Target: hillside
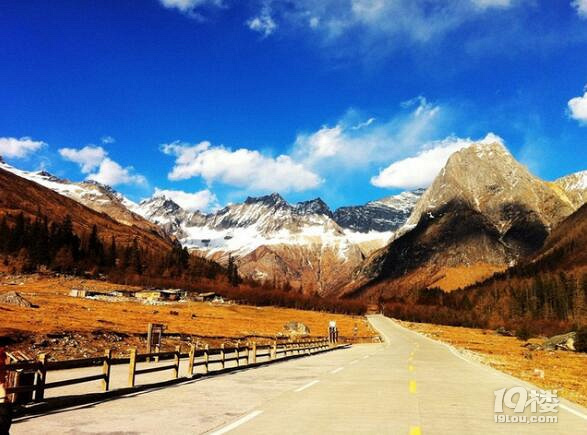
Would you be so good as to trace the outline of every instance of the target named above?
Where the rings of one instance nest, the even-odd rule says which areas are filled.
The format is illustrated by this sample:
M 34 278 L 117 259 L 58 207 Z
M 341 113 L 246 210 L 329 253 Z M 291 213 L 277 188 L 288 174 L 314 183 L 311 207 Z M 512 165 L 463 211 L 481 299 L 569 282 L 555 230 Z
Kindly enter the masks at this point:
M 119 246 L 130 245 L 136 240 L 141 247 L 150 251 L 166 251 L 171 249 L 172 243 L 170 239 L 161 235 L 156 229 L 149 230 L 133 225 L 122 224 L 105 213 L 100 213 L 37 183 L 18 176 L 0 167 L 0 216 L 6 215 L 14 217 L 22 212 L 26 216 L 32 219 L 40 213 L 46 216 L 52 222 L 61 222 L 65 216 L 70 216 L 74 230 L 78 235 L 90 234 L 94 225 L 99 229 L 100 235 L 104 240 L 110 240 L 113 236 Z

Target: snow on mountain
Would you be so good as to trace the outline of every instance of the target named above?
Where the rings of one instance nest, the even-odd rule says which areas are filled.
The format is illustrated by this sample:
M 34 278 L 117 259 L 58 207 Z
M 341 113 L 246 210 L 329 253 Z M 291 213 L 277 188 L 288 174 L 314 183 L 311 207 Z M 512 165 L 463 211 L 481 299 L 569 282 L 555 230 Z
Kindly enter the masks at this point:
M 587 170 L 583 170 L 560 178 L 556 180 L 552 183 L 553 187 L 562 189 L 564 193 L 569 200 L 575 207 L 579 207 L 587 201 Z

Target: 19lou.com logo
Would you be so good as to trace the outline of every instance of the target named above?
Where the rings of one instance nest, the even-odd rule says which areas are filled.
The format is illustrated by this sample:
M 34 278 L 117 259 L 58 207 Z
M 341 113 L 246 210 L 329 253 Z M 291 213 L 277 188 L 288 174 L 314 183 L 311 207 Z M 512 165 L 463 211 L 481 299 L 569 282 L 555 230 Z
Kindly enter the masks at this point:
M 557 390 L 528 390 L 522 387 L 514 387 L 509 389 L 505 388 L 494 391 L 495 398 L 494 409 L 495 414 L 493 419 L 497 423 L 556 423 L 559 417 L 555 415 L 544 415 L 547 414 L 558 413 L 558 409 L 559 401 L 557 397 Z M 513 415 L 504 414 L 504 407 L 508 408 L 513 411 Z M 527 409 L 533 415 L 522 415 Z

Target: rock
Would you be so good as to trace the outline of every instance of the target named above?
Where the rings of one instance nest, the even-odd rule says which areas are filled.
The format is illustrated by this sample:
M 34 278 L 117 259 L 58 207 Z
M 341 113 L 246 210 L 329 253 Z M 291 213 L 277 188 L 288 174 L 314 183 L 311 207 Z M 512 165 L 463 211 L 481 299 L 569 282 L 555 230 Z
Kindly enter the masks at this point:
M 34 307 L 32 303 L 23 298 L 19 293 L 12 291 L 4 294 L 0 294 L 0 304 L 5 304 L 10 305 L 27 308 L 31 308 Z
M 304 336 L 310 334 L 310 330 L 308 326 L 300 322 L 290 321 L 284 325 L 284 329 L 287 335 L 292 336 Z
M 531 351 L 540 350 L 542 349 L 542 346 L 534 343 L 527 342 L 521 346 L 524 347 Z
M 499 335 L 512 337 L 515 334 L 511 331 L 507 330 L 503 327 L 498 327 L 495 332 Z
M 554 336 L 544 341 L 543 346 L 544 350 L 554 350 L 558 349 L 575 351 L 574 343 L 576 336 L 576 332 L 570 332 L 566 334 L 558 335 Z

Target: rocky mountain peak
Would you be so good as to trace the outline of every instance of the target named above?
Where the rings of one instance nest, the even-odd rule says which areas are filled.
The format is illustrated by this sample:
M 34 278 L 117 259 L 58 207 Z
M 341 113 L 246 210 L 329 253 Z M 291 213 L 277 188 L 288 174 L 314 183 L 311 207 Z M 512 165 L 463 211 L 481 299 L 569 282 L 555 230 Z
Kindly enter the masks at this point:
M 329 216 L 327 217 L 332 217 L 332 213 L 330 209 L 326 203 L 320 198 L 316 198 L 311 200 L 299 202 L 296 204 L 295 209 L 301 214 L 319 214 Z
M 271 207 L 284 207 L 289 205 L 280 194 L 276 193 L 272 193 L 264 196 L 256 197 L 247 197 L 244 203 L 249 205 L 256 204 L 262 204 Z

